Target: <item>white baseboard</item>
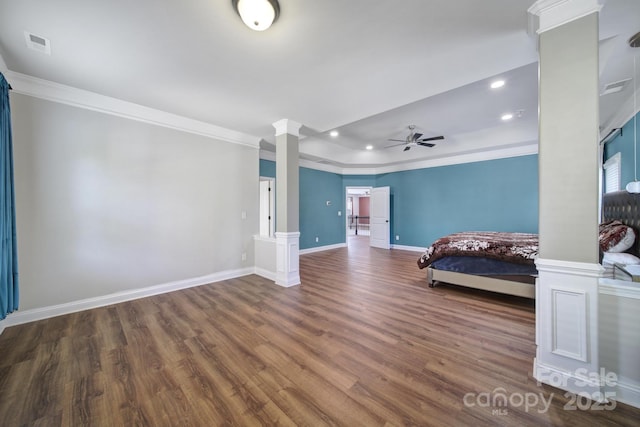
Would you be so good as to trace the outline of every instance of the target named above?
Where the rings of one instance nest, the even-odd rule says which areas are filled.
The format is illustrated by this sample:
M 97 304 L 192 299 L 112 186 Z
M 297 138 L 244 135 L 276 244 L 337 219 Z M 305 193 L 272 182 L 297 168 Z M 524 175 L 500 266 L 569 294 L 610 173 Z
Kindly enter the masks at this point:
M 300 250 L 299 253 L 300 255 L 304 255 L 312 253 L 318 252 L 335 249 L 347 247 L 347 243 L 340 243 L 338 244 L 330 245 L 311 248 Z
M 622 382 L 619 382 L 615 388 L 615 400 L 622 403 L 632 406 L 636 408 L 640 408 L 640 387 L 630 384 Z
M 601 396 L 601 394 L 594 394 L 601 390 L 598 383 L 584 377 L 580 376 L 540 364 L 534 359 L 534 377 L 540 381 L 540 377 L 552 378 L 555 381 L 548 381 L 542 380 L 543 383 L 577 394 L 585 391 L 593 396 Z M 604 388 L 603 391 L 615 393 L 610 398 L 616 401 L 632 406 L 636 408 L 640 408 L 640 387 L 637 385 L 618 380 L 617 384 L 611 388 Z M 576 387 L 576 383 L 581 384 Z
M 124 291 L 97 297 L 89 298 L 56 305 L 14 312 L 0 322 L 0 334 L 7 327 L 31 322 L 71 313 L 105 306 L 146 297 L 198 286 L 249 275 L 255 273 L 255 269 L 251 267 L 242 269 L 224 271 L 203 276 L 142 288 Z
M 427 249 L 423 247 L 420 247 L 410 246 L 391 244 L 391 249 L 402 250 L 414 252 L 418 252 L 422 253 Z
M 275 282 L 276 278 L 276 272 L 272 272 L 263 268 L 257 267 L 255 267 L 255 274 L 273 281 Z
M 540 362 L 536 357 L 534 360 L 534 378 L 541 383 L 547 384 L 565 391 L 571 392 L 577 394 L 586 392 L 593 396 L 600 391 L 600 384 L 594 378 L 589 376 L 579 375 L 575 372 L 571 372 L 546 364 Z

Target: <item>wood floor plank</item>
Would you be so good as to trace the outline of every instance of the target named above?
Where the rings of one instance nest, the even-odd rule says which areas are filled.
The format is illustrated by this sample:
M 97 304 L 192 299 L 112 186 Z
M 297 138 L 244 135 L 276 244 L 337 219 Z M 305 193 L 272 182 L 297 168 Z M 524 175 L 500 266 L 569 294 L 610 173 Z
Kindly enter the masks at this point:
M 267 279 L 253 275 L 7 328 L 0 337 L 0 425 L 5 426 L 44 425 L 145 426 L 330 425 L 353 426 L 497 426 L 574 426 L 638 426 L 640 410 L 619 403 L 614 411 L 565 410 L 568 399 L 560 389 L 538 385 L 531 373 L 535 351 L 535 308 L 531 300 L 450 286 L 428 287 L 424 273 L 416 267 L 417 253 L 369 248 L 366 237 L 350 238 L 348 247 L 301 256 L 300 263 L 302 285 L 283 289 Z M 515 405 L 499 408 L 465 404 L 465 396 L 499 390 L 509 394 L 533 394 L 552 400 L 547 411 Z

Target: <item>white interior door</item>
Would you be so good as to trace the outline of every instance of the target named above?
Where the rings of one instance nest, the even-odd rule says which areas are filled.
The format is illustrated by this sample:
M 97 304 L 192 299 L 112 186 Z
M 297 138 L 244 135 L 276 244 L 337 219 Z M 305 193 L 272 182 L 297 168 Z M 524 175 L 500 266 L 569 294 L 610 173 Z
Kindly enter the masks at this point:
M 390 187 L 386 187 L 379 187 L 371 189 L 370 204 L 370 246 L 379 248 L 390 249 Z
M 275 217 L 274 212 L 275 207 L 274 198 L 275 192 L 272 180 L 260 180 L 260 235 L 272 237 L 274 234 L 274 222 Z

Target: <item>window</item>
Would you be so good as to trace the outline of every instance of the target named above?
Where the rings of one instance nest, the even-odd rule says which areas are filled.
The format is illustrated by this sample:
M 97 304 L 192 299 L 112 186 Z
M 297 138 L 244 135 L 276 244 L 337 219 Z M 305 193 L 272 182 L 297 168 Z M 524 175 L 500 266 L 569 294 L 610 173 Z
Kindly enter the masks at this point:
M 603 168 L 604 170 L 605 193 L 611 193 L 609 192 L 619 191 L 621 186 L 621 154 L 618 152 L 607 160 L 604 164 Z

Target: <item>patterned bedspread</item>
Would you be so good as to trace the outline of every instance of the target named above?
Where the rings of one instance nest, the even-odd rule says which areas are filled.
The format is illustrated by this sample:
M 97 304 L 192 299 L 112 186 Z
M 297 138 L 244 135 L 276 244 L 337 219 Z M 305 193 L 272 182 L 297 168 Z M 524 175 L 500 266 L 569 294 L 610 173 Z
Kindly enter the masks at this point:
M 420 269 L 427 267 L 433 262 L 439 259 L 450 256 L 471 256 L 486 257 L 509 262 L 525 264 L 533 264 L 538 254 L 538 235 L 525 233 L 491 232 L 464 232 L 449 235 L 436 240 L 425 252 L 417 262 Z

